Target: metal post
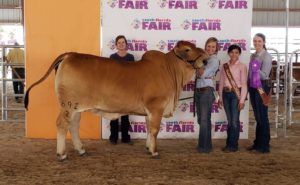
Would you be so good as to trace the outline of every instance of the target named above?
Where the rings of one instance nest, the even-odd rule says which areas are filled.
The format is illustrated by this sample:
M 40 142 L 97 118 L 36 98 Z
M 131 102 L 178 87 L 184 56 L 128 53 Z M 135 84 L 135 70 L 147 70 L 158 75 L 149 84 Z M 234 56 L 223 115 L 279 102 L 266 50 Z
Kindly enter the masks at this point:
M 6 50 L 6 48 L 4 47 L 2 47 L 2 59 L 3 59 L 2 63 L 1 67 L 2 65 L 2 90 L 1 94 L 2 106 L 1 104 L 2 121 L 8 120 L 7 119 L 7 110 L 5 110 L 7 107 L 7 97 L 5 96 L 7 87 L 6 86 L 6 81 L 4 80 L 6 77 L 6 66 L 4 66 L 4 62 L 6 61 L 4 61 Z
M 290 104 L 289 98 L 291 97 L 288 97 L 288 93 L 291 92 L 292 87 L 289 85 L 289 92 L 288 89 L 288 84 L 290 84 L 292 84 L 288 82 L 292 80 L 290 79 L 292 78 L 288 79 L 288 73 L 291 78 L 291 68 L 292 64 L 289 65 L 288 60 L 288 36 L 289 18 L 289 0 L 286 0 L 286 30 L 285 47 L 285 77 L 284 90 L 285 88 L 284 97 L 284 110 L 285 114 L 284 117 L 283 132 L 283 136 L 286 137 L 286 126 L 288 122 L 290 122 L 291 121 L 287 119 L 287 114 L 292 110 L 288 110 L 287 103 L 288 101 Z
M 273 48 L 267 48 L 268 51 L 272 50 L 273 51 L 276 53 L 277 59 L 276 74 L 276 78 L 275 83 L 276 81 L 276 86 L 275 103 L 275 125 L 276 133 L 274 137 L 278 137 L 278 133 L 279 117 L 279 99 L 280 83 L 280 58 L 279 51 Z M 270 90 L 273 91 L 273 89 Z M 272 82 L 273 84 L 273 81 Z
M 290 66 L 289 83 L 290 92 L 289 97 L 289 105 L 288 120 L 289 120 L 288 125 L 291 125 L 292 123 L 292 112 L 300 111 L 299 110 L 299 109 L 297 110 L 292 108 L 293 106 L 293 99 L 295 99 L 295 96 L 294 98 L 292 90 L 293 84 L 293 83 L 298 84 L 300 83 L 298 82 L 293 82 L 293 70 L 294 68 L 298 68 L 299 70 L 299 66 L 293 66 L 293 57 L 297 54 L 295 53 L 300 52 L 300 49 L 293 51 L 291 54 L 289 62 Z

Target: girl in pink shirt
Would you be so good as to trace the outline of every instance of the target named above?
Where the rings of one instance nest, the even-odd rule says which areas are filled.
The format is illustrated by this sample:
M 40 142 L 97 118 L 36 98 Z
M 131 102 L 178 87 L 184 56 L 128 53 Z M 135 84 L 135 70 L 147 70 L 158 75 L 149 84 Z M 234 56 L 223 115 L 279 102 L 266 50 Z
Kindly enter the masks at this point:
M 228 54 L 230 58 L 229 62 L 225 63 L 221 68 L 220 74 L 220 78 L 219 93 L 220 97 L 219 106 L 224 106 L 225 111 L 228 122 L 227 131 L 227 136 L 226 145 L 223 149 L 223 151 L 228 152 L 236 152 L 238 149 L 238 143 L 240 131 L 240 119 L 239 121 L 240 112 L 244 107 L 245 100 L 247 95 L 247 66 L 239 61 L 239 57 L 241 53 L 241 48 L 237 45 L 231 45 L 228 49 Z

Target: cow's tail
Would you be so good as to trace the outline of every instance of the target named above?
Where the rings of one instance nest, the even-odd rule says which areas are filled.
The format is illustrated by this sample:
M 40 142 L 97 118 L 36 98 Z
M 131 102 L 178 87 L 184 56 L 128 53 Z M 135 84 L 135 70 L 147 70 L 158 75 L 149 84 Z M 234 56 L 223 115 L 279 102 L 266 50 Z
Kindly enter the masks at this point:
M 65 58 L 68 54 L 71 54 L 69 53 L 64 53 L 57 57 L 49 68 L 45 75 L 39 80 L 32 84 L 26 91 L 24 101 L 24 105 L 26 109 L 27 110 L 28 110 L 29 98 L 29 93 L 32 88 L 37 85 L 44 81 L 49 75 L 52 71 L 53 69 L 57 69 L 57 68 L 59 65 Z

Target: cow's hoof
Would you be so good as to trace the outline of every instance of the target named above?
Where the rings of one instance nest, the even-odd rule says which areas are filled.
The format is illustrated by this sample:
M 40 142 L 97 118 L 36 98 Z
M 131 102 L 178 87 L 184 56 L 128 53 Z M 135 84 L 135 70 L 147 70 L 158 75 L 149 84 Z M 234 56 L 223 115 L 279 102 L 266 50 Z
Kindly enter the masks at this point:
M 62 162 L 68 159 L 68 158 L 67 154 L 62 154 L 64 155 L 58 154 L 57 153 L 57 158 L 59 162 Z
M 79 155 L 82 157 L 88 156 L 88 154 L 84 149 L 83 152 L 79 152 Z
M 154 159 L 160 159 L 160 155 L 156 152 L 157 153 L 152 154 L 151 158 Z

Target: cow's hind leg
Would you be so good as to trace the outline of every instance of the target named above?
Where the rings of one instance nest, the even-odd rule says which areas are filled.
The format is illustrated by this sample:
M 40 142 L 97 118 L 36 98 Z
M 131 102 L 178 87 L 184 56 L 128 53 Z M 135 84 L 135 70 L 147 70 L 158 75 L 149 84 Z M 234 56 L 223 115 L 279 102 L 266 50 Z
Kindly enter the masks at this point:
M 57 156 L 59 161 L 64 161 L 66 158 L 67 160 L 66 147 L 66 136 L 68 129 L 69 119 L 68 121 L 69 113 L 67 112 L 61 111 L 58 117 L 56 122 L 57 130 Z
M 148 128 L 149 135 L 148 133 L 149 141 L 149 151 L 152 155 L 152 158 L 159 158 L 159 154 L 157 151 L 157 136 L 160 129 L 160 125 L 162 117 L 163 111 L 164 110 L 159 110 L 158 109 L 151 111 L 150 109 L 147 113 L 148 117 L 148 123 L 146 124 L 150 124 L 147 126 Z M 148 138 L 147 139 L 148 141 Z
M 72 117 L 71 122 L 69 126 L 69 130 L 71 134 L 72 139 L 75 150 L 77 150 L 80 156 L 84 156 L 86 153 L 86 152 L 83 148 L 83 146 L 79 136 L 79 132 L 80 120 L 81 114 L 80 112 L 76 112 Z

